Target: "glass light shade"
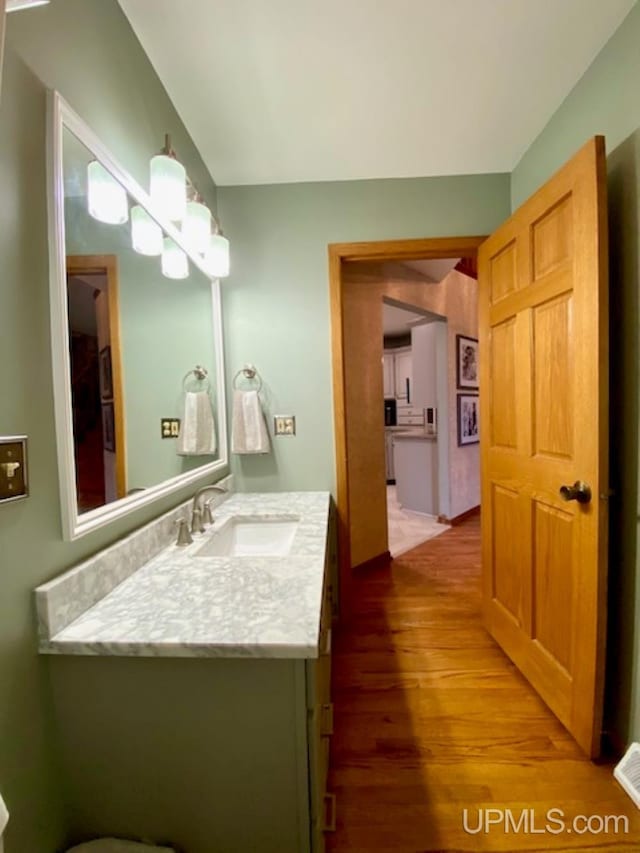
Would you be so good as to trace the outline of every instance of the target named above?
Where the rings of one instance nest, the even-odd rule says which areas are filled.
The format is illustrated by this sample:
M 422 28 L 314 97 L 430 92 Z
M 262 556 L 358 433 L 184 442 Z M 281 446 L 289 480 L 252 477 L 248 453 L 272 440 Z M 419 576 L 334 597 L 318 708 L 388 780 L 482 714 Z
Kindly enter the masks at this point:
M 182 232 L 185 239 L 194 250 L 202 255 L 208 250 L 211 230 L 211 211 L 203 204 L 196 201 L 188 201 L 186 208 L 186 213 L 182 228 Z
M 87 166 L 88 190 L 88 210 L 92 217 L 104 223 L 118 225 L 128 221 L 128 203 L 126 190 L 121 185 L 99 162 L 94 160 Z
M 152 256 L 161 255 L 163 250 L 163 235 L 161 227 L 151 218 L 144 208 L 138 205 L 131 208 L 131 224 L 132 244 L 135 251 L 143 255 Z
M 150 196 L 157 209 L 168 219 L 174 222 L 181 222 L 185 218 L 187 198 L 186 193 L 186 172 L 184 166 L 175 159 L 164 154 L 160 154 L 153 157 L 150 162 Z
M 216 278 L 223 278 L 229 276 L 230 264 L 230 260 L 229 243 L 228 239 L 221 234 L 215 234 L 210 236 L 209 245 L 204 258 L 204 263 L 209 274 Z
M 162 271 L 165 276 L 172 279 L 184 279 L 188 277 L 189 273 L 189 267 L 187 255 L 170 237 L 165 237 L 163 241 L 163 247 L 161 265 L 162 263 Z

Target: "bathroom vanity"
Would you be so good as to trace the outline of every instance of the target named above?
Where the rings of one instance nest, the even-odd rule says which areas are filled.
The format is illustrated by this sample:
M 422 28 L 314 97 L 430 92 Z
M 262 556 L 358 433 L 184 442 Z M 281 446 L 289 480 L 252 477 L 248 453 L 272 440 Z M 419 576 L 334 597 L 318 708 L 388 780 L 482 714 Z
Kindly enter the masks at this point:
M 105 833 L 172 844 L 191 853 L 247 853 L 304 853 L 324 850 L 324 833 L 335 822 L 335 800 L 326 787 L 332 723 L 330 688 L 331 617 L 335 602 L 335 543 L 329 493 L 233 494 L 214 509 L 214 524 L 185 547 L 173 545 L 175 521 L 185 511 L 180 507 L 37 590 L 41 653 L 47 653 L 54 704 L 74 830 L 79 840 Z

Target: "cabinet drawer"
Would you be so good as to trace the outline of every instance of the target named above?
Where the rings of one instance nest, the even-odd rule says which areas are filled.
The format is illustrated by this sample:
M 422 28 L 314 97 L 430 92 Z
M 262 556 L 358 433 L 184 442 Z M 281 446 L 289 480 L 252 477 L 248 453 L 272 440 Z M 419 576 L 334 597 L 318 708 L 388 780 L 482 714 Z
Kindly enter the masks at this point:
M 307 661 L 307 706 L 310 710 L 316 707 L 328 704 L 331 698 L 331 657 L 330 653 L 321 654 L 317 659 Z M 328 636 L 328 642 L 330 642 L 330 633 Z
M 414 406 L 407 405 L 397 406 L 397 416 L 400 417 L 407 416 L 411 416 L 423 418 L 424 414 L 422 408 Z
M 321 853 L 325 848 L 324 832 L 335 830 L 335 798 L 327 791 L 330 755 L 330 736 L 327 732 L 327 706 L 318 706 L 309 712 L 308 721 L 309 764 L 312 849 L 313 853 Z
M 424 420 L 423 416 L 398 416 L 397 420 L 399 426 L 410 425 L 417 425 L 424 426 Z

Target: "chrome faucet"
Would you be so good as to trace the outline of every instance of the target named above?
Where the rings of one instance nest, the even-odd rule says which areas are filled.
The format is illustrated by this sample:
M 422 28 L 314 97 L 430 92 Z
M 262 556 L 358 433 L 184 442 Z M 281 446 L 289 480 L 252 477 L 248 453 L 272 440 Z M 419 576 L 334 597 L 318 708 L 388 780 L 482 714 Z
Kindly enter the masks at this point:
M 188 528 L 188 520 L 183 517 L 176 520 L 174 524 L 178 531 L 176 545 L 183 546 L 191 544 L 193 541 Z
M 200 499 L 209 492 L 213 492 L 221 494 L 227 494 L 227 490 L 217 485 L 208 485 L 199 489 L 194 495 L 191 522 L 191 532 L 203 532 L 206 524 L 210 524 L 214 521 L 211 512 L 211 500 L 205 502 L 202 510 L 200 507 Z

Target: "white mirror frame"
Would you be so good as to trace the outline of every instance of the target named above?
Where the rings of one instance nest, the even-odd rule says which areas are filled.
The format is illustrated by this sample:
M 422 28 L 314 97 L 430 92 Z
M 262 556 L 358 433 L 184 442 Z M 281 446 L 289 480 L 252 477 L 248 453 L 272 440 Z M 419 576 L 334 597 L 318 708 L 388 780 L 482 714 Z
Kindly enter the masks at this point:
M 50 280 L 50 320 L 54 399 L 61 509 L 63 532 L 65 540 L 74 540 L 184 487 L 227 470 L 228 464 L 226 402 L 220 284 L 207 273 L 200 258 L 194 255 L 176 227 L 156 212 L 148 194 L 116 161 L 88 125 L 75 113 L 58 92 L 50 91 L 48 95 L 47 146 L 47 179 Z M 73 133 L 123 186 L 136 203 L 144 207 L 163 229 L 187 254 L 191 262 L 211 281 L 214 342 L 216 403 L 220 457 L 215 461 L 93 510 L 79 514 L 77 503 L 69 350 L 64 212 L 63 132 L 65 127 Z
M 6 0 L 0 0 L 0 92 L 1 90 L 1 85 L 4 49 L 5 34 L 6 14 Z

